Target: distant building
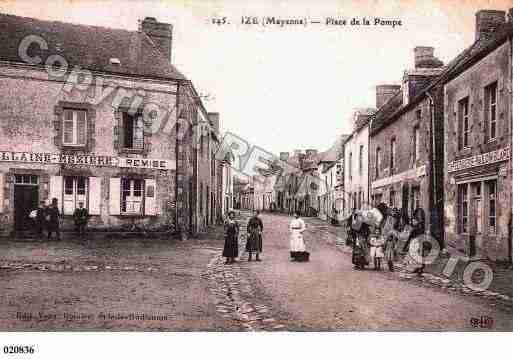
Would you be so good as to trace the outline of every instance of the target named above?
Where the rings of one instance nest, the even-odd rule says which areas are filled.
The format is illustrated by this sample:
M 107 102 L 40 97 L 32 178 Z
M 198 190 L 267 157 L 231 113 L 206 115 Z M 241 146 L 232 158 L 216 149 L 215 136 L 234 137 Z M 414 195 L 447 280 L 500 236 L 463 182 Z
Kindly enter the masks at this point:
M 355 125 L 355 129 L 346 139 L 344 143 L 344 198 L 347 205 L 344 211 L 344 217 L 348 216 L 353 208 L 358 209 L 363 209 L 369 207 L 368 161 L 369 137 L 369 123 L 371 116 L 375 110 L 373 109 L 359 109 L 354 112 L 352 121 Z

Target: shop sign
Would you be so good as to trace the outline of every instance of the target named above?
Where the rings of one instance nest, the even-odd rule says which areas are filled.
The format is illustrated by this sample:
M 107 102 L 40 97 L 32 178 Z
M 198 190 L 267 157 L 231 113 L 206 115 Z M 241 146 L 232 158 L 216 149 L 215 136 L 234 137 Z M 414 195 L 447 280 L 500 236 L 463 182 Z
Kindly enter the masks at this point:
M 466 169 L 485 165 L 499 162 L 509 160 L 511 155 L 510 152 L 510 146 L 500 149 L 486 153 L 476 155 L 466 158 L 460 160 L 452 161 L 448 163 L 448 172 L 453 172 Z
M 385 177 L 381 179 L 372 182 L 371 188 L 373 189 L 404 181 L 418 179 L 421 177 L 426 175 L 426 164 L 397 174 L 392 176 Z
M 58 154 L 35 152 L 18 152 L 0 151 L 0 162 L 15 162 L 31 164 L 37 163 L 42 164 L 58 164 L 75 165 L 98 166 L 112 167 L 133 168 L 155 169 L 164 170 L 172 170 L 176 168 L 174 161 L 161 159 L 143 158 L 132 158 L 98 155 Z

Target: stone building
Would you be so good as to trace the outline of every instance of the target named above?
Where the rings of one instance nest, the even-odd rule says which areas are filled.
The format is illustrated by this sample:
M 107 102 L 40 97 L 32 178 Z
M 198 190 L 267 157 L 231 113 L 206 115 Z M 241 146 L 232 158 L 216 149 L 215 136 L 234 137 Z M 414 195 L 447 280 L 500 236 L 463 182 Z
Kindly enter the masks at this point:
M 234 161 L 234 157 L 232 151 L 227 151 L 224 159 L 219 161 L 220 170 L 219 171 L 221 177 L 220 181 L 221 185 L 221 215 L 224 219 L 230 210 L 234 209 L 234 199 L 235 195 L 234 190 L 234 180 L 233 176 L 232 165 Z
M 0 14 L 0 109 L 0 227 L 2 232 L 25 231 L 32 226 L 27 214 L 42 201 L 57 199 L 64 218 L 64 228 L 73 225 L 71 216 L 79 202 L 83 202 L 91 215 L 90 226 L 96 229 L 141 226 L 165 230 L 196 231 L 197 192 L 195 186 L 198 162 L 195 146 L 199 124 L 214 132 L 208 118 L 198 119 L 199 113 L 205 111 L 192 85 L 171 63 L 172 26 L 147 17 L 140 23 L 139 32 L 47 21 Z
M 476 13 L 475 42 L 455 59 L 439 81 L 444 84 L 445 156 L 444 170 L 446 174 L 444 183 L 445 203 L 445 233 L 449 244 L 465 251 L 470 255 L 476 254 L 495 259 L 511 259 L 512 251 L 511 237 L 512 179 L 511 146 L 512 106 L 512 90 L 513 9 L 510 9 L 507 19 L 504 11 L 482 10 Z
M 219 160 L 215 157 L 221 143 L 219 136 L 219 113 L 207 113 L 201 102 L 197 102 L 198 113 L 198 117 L 196 121 L 197 131 L 195 131 L 199 136 L 195 152 L 196 160 L 196 166 L 193 167 L 195 184 L 197 190 L 195 191 L 198 195 L 195 217 L 197 225 L 195 230 L 202 232 L 206 231 L 208 227 L 216 224 L 221 219 L 217 217 L 221 210 L 219 200 L 222 183 L 218 183 Z
M 348 216 L 353 208 L 358 209 L 364 209 L 369 207 L 368 159 L 369 139 L 369 121 L 375 109 L 359 109 L 354 112 L 352 120 L 355 126 L 354 131 L 347 137 L 343 143 L 344 147 L 344 198 L 346 205 L 344 212 L 344 217 Z
M 371 200 L 374 205 L 382 202 L 393 208 L 406 209 L 410 217 L 416 208 L 421 208 L 425 211 L 428 230 L 442 240 L 440 216 L 443 204 L 443 197 L 435 182 L 438 179 L 441 186 L 443 159 L 442 147 L 443 143 L 443 101 L 441 87 L 429 87 L 444 69 L 443 63 L 434 56 L 434 47 L 415 47 L 414 52 L 414 69 L 405 71 L 403 78 L 402 86 L 382 85 L 376 87 L 376 104 L 378 109 L 370 121 L 370 158 L 369 173 L 371 184 Z
M 317 194 L 319 187 L 319 178 L 317 175 L 317 165 L 321 156 L 316 149 L 307 149 L 304 153 L 301 149 L 296 149 L 291 157 L 288 152 L 280 152 L 280 165 L 281 169 L 280 174 L 276 179 L 273 186 L 276 205 L 277 210 L 292 214 L 293 212 L 297 211 L 302 215 L 314 215 L 318 210 L 318 203 Z

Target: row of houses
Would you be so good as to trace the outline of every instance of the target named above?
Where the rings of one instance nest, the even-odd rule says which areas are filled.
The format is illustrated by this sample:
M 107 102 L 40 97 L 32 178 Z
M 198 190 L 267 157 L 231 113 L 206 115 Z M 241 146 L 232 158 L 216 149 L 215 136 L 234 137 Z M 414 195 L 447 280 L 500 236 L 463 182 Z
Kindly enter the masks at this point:
M 72 213 L 81 201 L 91 214 L 90 227 L 99 230 L 139 226 L 165 231 L 172 229 L 183 234 L 200 232 L 219 221 L 227 210 L 233 207 L 233 187 L 229 156 L 219 158 L 216 154 L 220 145 L 219 114 L 207 111 L 192 82 L 172 64 L 173 26 L 150 17 L 140 21 L 138 31 L 131 31 L 50 21 L 0 14 L 0 180 L 0 230 L 1 234 L 23 233 L 33 225 L 27 214 L 41 202 L 56 198 L 64 219 L 64 228 L 72 226 Z
M 348 135 L 342 135 L 328 151 L 318 153 L 314 150 L 296 151 L 290 158 L 287 152 L 279 154 L 283 170 L 275 182 L 274 192 L 277 210 L 288 212 L 298 211 L 306 215 L 314 213 L 327 220 L 341 220 L 348 217 L 353 209 L 364 209 L 381 202 L 405 211 L 411 216 L 417 207 L 425 210 L 427 230 L 444 245 L 449 245 L 472 255 L 483 255 L 495 260 L 512 260 L 511 222 L 513 203 L 512 183 L 513 179 L 511 156 L 513 113 L 513 8 L 508 12 L 496 10 L 480 10 L 475 15 L 475 41 L 446 65 L 436 57 L 434 47 L 418 46 L 413 50 L 414 68 L 405 70 L 399 84 L 384 84 L 376 86 L 376 107 L 372 109 L 358 109 L 353 116 L 354 130 Z
M 360 208 L 381 202 L 393 207 L 406 209 L 410 216 L 415 208 L 424 208 L 426 215 L 427 228 L 440 242 L 457 248 L 471 255 L 479 254 L 495 259 L 511 259 L 512 252 L 511 233 L 512 202 L 511 197 L 511 145 L 513 66 L 513 8 L 508 12 L 495 10 L 481 10 L 476 13 L 475 42 L 445 66 L 435 55 L 433 47 L 415 47 L 414 52 L 414 68 L 404 72 L 400 85 L 388 85 L 376 86 L 376 110 L 356 133 L 346 144 L 345 155 L 346 167 L 345 190 L 349 193 L 350 205 L 345 210 L 346 215 L 350 208 Z M 368 186 L 361 177 L 353 186 L 355 174 L 362 166 L 367 173 Z

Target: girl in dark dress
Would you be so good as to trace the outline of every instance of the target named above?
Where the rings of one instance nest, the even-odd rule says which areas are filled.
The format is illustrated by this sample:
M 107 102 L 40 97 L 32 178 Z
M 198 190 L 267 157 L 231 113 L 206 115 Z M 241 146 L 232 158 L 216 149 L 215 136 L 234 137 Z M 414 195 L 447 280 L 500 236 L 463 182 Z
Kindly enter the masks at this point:
M 256 261 L 260 261 L 259 255 L 262 251 L 262 238 L 263 224 L 260 218 L 258 216 L 260 212 L 256 211 L 254 216 L 250 219 L 247 226 L 248 238 L 246 244 L 246 250 L 249 254 L 248 261 L 252 261 L 252 253 L 255 252 L 256 254 Z
M 222 256 L 227 258 L 225 264 L 230 264 L 235 262 L 235 258 L 238 257 L 238 243 L 239 227 L 238 223 L 234 219 L 235 215 L 233 211 L 229 213 L 229 214 L 224 226 L 225 232 L 225 240 L 223 252 Z

